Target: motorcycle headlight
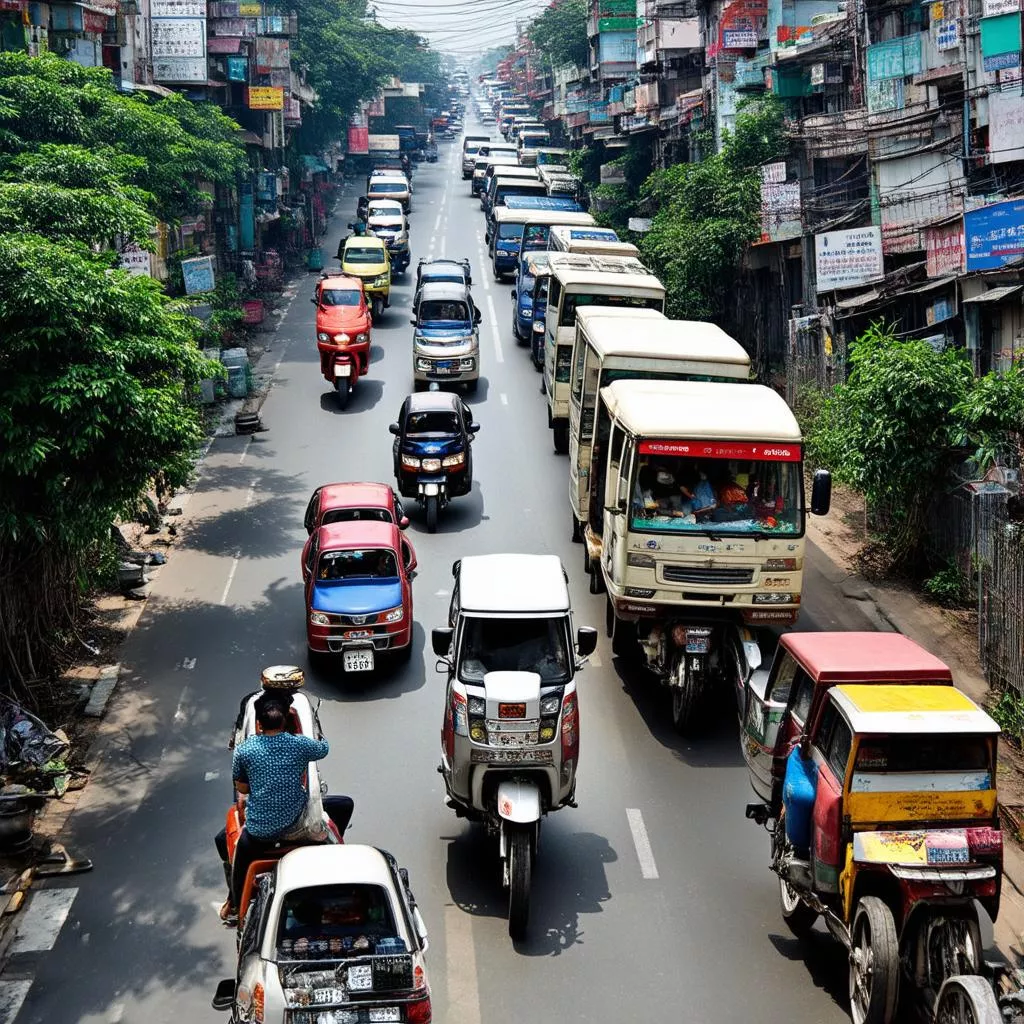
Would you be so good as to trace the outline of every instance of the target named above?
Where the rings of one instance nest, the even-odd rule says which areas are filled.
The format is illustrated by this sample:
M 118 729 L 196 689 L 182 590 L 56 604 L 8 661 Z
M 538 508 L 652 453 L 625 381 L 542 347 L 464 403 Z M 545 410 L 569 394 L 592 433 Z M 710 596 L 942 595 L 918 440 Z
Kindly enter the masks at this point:
M 461 452 L 456 454 L 448 456 L 442 459 L 442 466 L 447 467 L 452 467 L 462 465 L 465 461 L 465 452 Z
M 321 342 L 330 342 L 330 336 L 326 333 L 322 332 L 317 332 L 317 340 Z
M 330 626 L 330 619 L 329 615 L 314 610 L 310 615 L 310 623 L 314 625 L 323 626 Z
M 369 339 L 369 335 L 364 332 L 360 332 L 356 337 L 356 343 L 366 343 Z
M 432 458 L 430 459 L 423 459 L 421 463 L 422 469 L 427 473 L 440 471 L 441 465 L 441 459 Z
M 404 467 L 412 469 L 416 469 L 420 468 L 420 462 L 419 458 L 410 455 L 402 454 L 401 458 L 401 462 Z
M 380 620 L 387 623 L 393 623 L 401 621 L 404 616 L 404 608 L 400 606 L 381 613 Z
M 543 334 L 544 330 L 544 323 L 540 321 L 534 321 L 532 329 L 534 333 Z
M 333 340 L 338 343 L 345 344 L 351 340 L 349 335 L 346 333 L 341 333 L 334 335 Z
M 540 699 L 540 714 L 544 717 L 550 717 L 558 714 L 561 707 L 561 699 L 557 694 Z

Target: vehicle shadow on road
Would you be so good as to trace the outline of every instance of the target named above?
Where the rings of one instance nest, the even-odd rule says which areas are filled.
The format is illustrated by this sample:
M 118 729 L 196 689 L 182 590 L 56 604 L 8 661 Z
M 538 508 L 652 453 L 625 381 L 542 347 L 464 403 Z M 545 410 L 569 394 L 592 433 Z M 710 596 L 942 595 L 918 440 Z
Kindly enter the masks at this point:
M 192 520 L 183 528 L 180 548 L 195 550 L 222 557 L 233 557 L 240 552 L 245 559 L 270 558 L 301 549 L 301 524 L 304 504 L 309 498 L 304 493 L 305 485 L 301 477 L 271 469 L 257 469 L 250 465 L 217 465 L 204 469 L 199 501 L 212 492 L 247 489 L 254 486 L 250 503 L 244 507 L 232 508 Z M 255 535 L 259 535 L 259 545 L 245 543 Z
M 438 515 L 437 534 L 461 533 L 477 527 L 484 518 L 484 501 L 480 485 L 475 479 L 471 491 L 468 495 L 452 499 L 451 503 Z M 428 536 L 424 507 L 413 499 L 406 499 L 404 503 L 405 511 L 410 520 L 410 530 L 418 536 Z
M 850 1004 L 848 990 L 848 954 L 843 946 L 820 925 L 814 929 L 810 941 L 802 942 L 791 935 L 779 934 L 768 934 L 769 941 L 782 956 L 794 962 L 802 962 L 806 965 L 809 977 L 815 986 L 827 994 L 844 1013 L 848 1013 Z
M 407 663 L 378 655 L 377 666 L 373 672 L 344 673 L 339 655 L 336 665 L 310 664 L 308 658 L 301 662 L 307 677 L 307 692 L 326 702 L 365 702 L 396 699 L 423 687 L 426 681 L 426 666 L 424 661 L 425 633 L 420 623 L 414 623 L 412 634 L 412 650 Z
M 533 870 L 528 938 L 515 944 L 516 952 L 526 956 L 556 956 L 576 945 L 582 945 L 584 932 L 580 927 L 580 914 L 601 913 L 603 904 L 611 898 L 604 866 L 617 860 L 618 856 L 605 837 L 590 833 L 559 832 L 549 826 L 542 833 L 540 846 Z M 508 897 L 501 885 L 501 871 L 495 837 L 488 837 L 483 827 L 464 823 L 460 834 L 441 837 L 448 845 L 446 879 L 449 892 L 457 907 L 468 914 L 505 920 L 508 914 Z M 566 865 L 571 865 L 573 885 L 565 885 Z
M 617 657 L 613 659 L 613 669 L 621 682 L 623 691 L 633 703 L 652 735 L 660 744 L 673 752 L 677 758 L 692 767 L 743 767 L 744 763 L 737 733 L 737 720 L 733 696 L 723 688 L 721 698 L 708 707 L 703 723 L 693 735 L 683 736 L 676 732 L 671 719 L 671 697 L 668 689 L 657 682 L 652 675 L 639 666 Z
M 348 416 L 372 409 L 376 406 L 383 396 L 384 390 L 384 381 L 369 377 L 365 377 L 360 379 L 350 396 L 346 408 L 341 408 L 334 390 L 322 392 L 320 398 L 320 407 L 323 411 L 339 416 Z

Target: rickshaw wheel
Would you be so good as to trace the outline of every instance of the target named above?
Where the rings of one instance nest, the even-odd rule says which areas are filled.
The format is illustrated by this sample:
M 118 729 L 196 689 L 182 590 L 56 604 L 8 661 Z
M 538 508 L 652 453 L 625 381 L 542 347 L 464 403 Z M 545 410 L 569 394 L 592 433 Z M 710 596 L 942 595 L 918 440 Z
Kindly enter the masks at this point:
M 977 914 L 973 907 L 966 907 L 959 913 L 938 915 L 929 919 L 924 925 L 925 959 L 929 987 L 934 991 L 938 991 L 946 979 L 962 975 L 976 975 L 980 972 L 982 957 L 982 944 Z
M 949 979 L 943 986 L 937 1002 L 935 1016 L 936 1024 L 1003 1024 L 1003 1018 L 996 997 L 988 980 L 979 976 L 966 976 Z
M 786 925 L 795 937 L 803 939 L 809 936 L 817 919 L 818 915 L 810 906 L 800 899 L 795 889 L 784 879 L 779 877 L 781 912 Z
M 887 905 L 879 897 L 867 896 L 860 900 L 854 917 L 849 958 L 849 978 L 850 1012 L 854 1024 L 891 1024 L 896 1012 L 899 984 L 899 947 L 893 916 Z

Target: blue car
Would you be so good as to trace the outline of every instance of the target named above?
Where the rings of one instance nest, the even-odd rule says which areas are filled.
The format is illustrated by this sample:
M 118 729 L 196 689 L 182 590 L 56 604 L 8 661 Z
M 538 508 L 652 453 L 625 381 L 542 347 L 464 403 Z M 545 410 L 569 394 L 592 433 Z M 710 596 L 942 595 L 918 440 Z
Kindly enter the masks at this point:
M 534 290 L 538 272 L 544 272 L 548 266 L 549 251 L 545 250 L 523 252 L 520 260 L 516 282 L 512 295 L 514 304 L 513 315 L 513 334 L 520 344 L 528 344 L 531 339 L 535 317 L 534 306 Z

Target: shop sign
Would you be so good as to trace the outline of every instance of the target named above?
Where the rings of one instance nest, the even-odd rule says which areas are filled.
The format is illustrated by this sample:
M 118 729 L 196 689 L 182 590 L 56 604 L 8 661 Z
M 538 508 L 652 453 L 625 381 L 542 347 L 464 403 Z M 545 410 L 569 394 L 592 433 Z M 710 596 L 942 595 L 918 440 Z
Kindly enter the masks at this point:
M 186 294 L 194 294 L 212 291 L 215 286 L 215 277 L 212 256 L 204 256 L 181 261 L 181 266 Z
M 785 183 L 787 176 L 787 166 L 785 160 L 761 165 L 761 179 L 763 184 L 780 184 Z
M 207 5 L 206 0 L 151 0 L 150 5 L 151 18 L 196 18 L 205 19 L 207 15 Z
M 151 276 L 151 253 L 134 244 L 126 247 L 119 253 L 119 267 L 134 276 Z
M 951 319 L 956 315 L 956 310 L 955 301 L 951 298 L 948 297 L 935 300 L 927 306 L 925 311 L 926 323 L 929 326 Z
M 983 7 L 983 13 L 985 17 L 990 17 L 1005 14 L 1017 13 L 1020 9 L 1020 0 L 984 0 Z
M 1024 160 L 1024 100 L 1018 90 L 1011 92 L 1000 92 L 990 91 L 988 96 L 989 112 L 989 158 L 992 164 L 1014 162 Z
M 922 67 L 920 34 L 915 34 L 870 45 L 867 49 L 868 82 L 875 82 L 893 79 L 901 79 L 921 72 Z
M 867 82 L 868 111 L 870 114 L 904 109 L 904 82 L 900 79 L 892 79 L 876 82 Z
M 289 40 L 259 36 L 256 40 L 256 65 L 257 71 L 264 73 L 274 69 L 285 69 L 290 66 Z
M 208 77 L 207 61 L 205 57 L 158 57 L 154 56 L 153 63 L 153 76 L 155 81 L 175 83 L 207 82 Z
M 722 38 L 722 46 L 726 49 L 756 49 L 758 44 L 758 31 L 754 28 L 723 29 Z
M 277 87 L 249 86 L 248 91 L 248 108 L 254 110 L 260 110 L 279 111 L 283 110 L 284 101 L 283 88 Z
M 799 182 L 785 183 L 769 183 L 762 181 L 761 188 L 761 242 L 775 242 L 802 236 L 801 205 L 801 188 Z
M 816 286 L 818 292 L 854 288 L 876 281 L 884 276 L 881 231 L 878 226 L 868 227 L 815 234 Z
M 986 270 L 995 270 L 1024 256 L 1024 199 L 1014 199 L 986 206 L 964 214 L 964 227 L 967 271 Z
M 952 223 L 930 227 L 924 230 L 926 257 L 926 272 L 928 278 L 939 278 L 961 273 L 963 269 L 964 252 L 963 223 L 960 219 Z
M 152 51 L 154 59 L 160 57 L 206 57 L 206 21 L 200 18 L 163 18 L 152 20 Z

